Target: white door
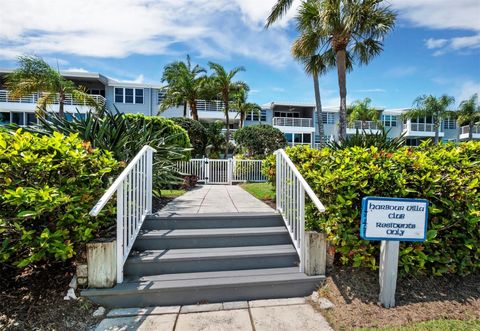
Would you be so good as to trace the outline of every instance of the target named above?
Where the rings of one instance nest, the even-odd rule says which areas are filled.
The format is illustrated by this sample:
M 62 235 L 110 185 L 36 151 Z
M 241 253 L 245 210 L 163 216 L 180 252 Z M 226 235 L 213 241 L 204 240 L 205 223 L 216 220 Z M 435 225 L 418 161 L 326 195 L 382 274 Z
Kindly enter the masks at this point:
M 215 159 L 216 160 L 209 159 L 207 169 L 208 169 L 208 173 L 207 184 L 231 184 L 231 160 Z

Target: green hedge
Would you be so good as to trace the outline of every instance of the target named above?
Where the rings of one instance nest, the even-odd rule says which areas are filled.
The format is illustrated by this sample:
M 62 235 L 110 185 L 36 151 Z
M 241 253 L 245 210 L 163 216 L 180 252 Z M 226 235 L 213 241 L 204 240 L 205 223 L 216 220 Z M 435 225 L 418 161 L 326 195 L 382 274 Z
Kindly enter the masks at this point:
M 96 231 L 107 225 L 106 221 L 114 218 L 93 218 L 87 215 L 89 211 L 109 185 L 109 178 L 120 170 L 119 164 L 110 153 L 91 148 L 89 143 L 84 143 L 74 135 L 65 136 L 57 132 L 50 136 L 42 136 L 18 130 L 14 132 L 0 132 L 0 262 L 21 267 L 47 260 L 66 260 L 74 255 L 79 245 L 93 238 Z M 104 213 L 112 212 L 110 205 Z
M 378 268 L 379 243 L 361 240 L 359 236 L 361 201 L 364 196 L 402 197 L 409 198 L 425 198 L 429 200 L 429 219 L 427 241 L 422 243 L 401 242 L 399 267 L 402 272 L 414 272 L 438 275 L 448 273 L 465 274 L 480 270 L 480 141 L 456 144 L 425 145 L 415 148 L 404 147 L 392 152 L 379 151 L 376 147 L 368 148 L 353 147 L 335 151 L 328 148 L 318 150 L 302 147 L 287 149 L 287 153 L 320 199 L 326 207 L 326 213 L 317 213 L 311 204 L 307 207 L 307 228 L 325 232 L 337 253 L 342 263 L 368 267 L 374 269 Z M 272 179 L 275 174 L 274 168 L 275 164 L 274 158 L 270 157 L 265 164 L 264 172 Z
M 283 133 L 278 129 L 271 126 L 271 125 L 260 124 L 244 127 L 237 130 L 234 135 L 234 139 L 239 148 L 241 154 L 243 154 L 248 158 L 257 158 L 262 159 L 274 152 L 274 151 L 285 147 L 287 142 Z
M 206 128 L 198 121 L 193 119 L 180 117 L 170 119 L 175 123 L 180 126 L 187 131 L 193 149 L 192 152 L 193 157 L 202 157 L 206 155 L 206 148 L 208 144 L 208 137 Z

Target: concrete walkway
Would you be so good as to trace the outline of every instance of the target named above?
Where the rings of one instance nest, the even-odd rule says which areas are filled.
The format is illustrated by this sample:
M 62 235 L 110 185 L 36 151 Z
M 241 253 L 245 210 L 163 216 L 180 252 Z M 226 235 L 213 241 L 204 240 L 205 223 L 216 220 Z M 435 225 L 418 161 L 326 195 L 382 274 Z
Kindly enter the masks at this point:
M 332 331 L 325 318 L 308 303 L 305 298 L 261 300 L 198 305 L 145 308 L 114 309 L 108 313 L 106 318 L 97 326 L 96 331 L 131 330 L 154 331 L 229 331 L 233 330 L 244 331 L 292 331 L 296 330 L 309 331 Z
M 267 205 L 250 194 L 237 185 L 203 185 L 197 187 L 172 201 L 166 205 L 163 209 L 158 212 L 161 214 L 186 214 L 209 213 L 233 213 L 248 212 L 252 213 L 259 212 L 274 212 L 274 210 Z

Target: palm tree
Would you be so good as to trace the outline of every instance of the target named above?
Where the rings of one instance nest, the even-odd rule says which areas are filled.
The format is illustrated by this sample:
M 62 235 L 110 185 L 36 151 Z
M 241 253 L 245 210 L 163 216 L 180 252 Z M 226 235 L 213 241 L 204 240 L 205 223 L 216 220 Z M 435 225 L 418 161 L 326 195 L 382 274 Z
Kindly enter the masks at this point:
M 475 94 L 467 100 L 462 101 L 459 106 L 459 110 L 457 114 L 458 118 L 458 122 L 461 124 L 463 123 L 467 123 L 469 127 L 469 140 L 472 140 L 473 136 L 473 129 L 475 124 L 480 121 L 480 107 L 478 103 L 478 96 L 479 95 Z
M 213 73 L 211 77 L 211 81 L 212 85 L 217 92 L 219 97 L 223 102 L 224 106 L 224 110 L 226 121 L 226 151 L 225 155 L 229 154 L 228 153 L 228 146 L 230 135 L 229 118 L 230 102 L 234 94 L 235 93 L 242 89 L 248 89 L 247 84 L 242 81 L 233 81 L 236 74 L 242 71 L 245 71 L 244 66 L 236 67 L 229 71 L 227 71 L 224 67 L 217 63 L 209 62 L 209 66 Z
M 380 111 L 370 106 L 371 102 L 371 98 L 366 98 L 363 100 L 358 100 L 353 103 L 347 110 L 350 124 L 354 124 L 355 121 L 361 121 L 361 128 L 363 129 L 367 128 L 366 123 L 368 121 L 372 121 L 378 123 L 379 119 Z
M 259 105 L 255 103 L 247 102 L 248 96 L 248 86 L 240 89 L 237 93 L 234 94 L 233 99 L 231 103 L 231 109 L 237 112 L 240 117 L 240 122 L 239 126 L 241 129 L 244 125 L 245 119 L 247 114 L 251 113 L 255 113 L 259 115 L 262 109 Z
M 64 78 L 59 71 L 54 69 L 47 64 L 42 58 L 34 56 L 22 56 L 18 58 L 19 68 L 7 76 L 6 86 L 13 98 L 19 98 L 36 93 L 41 94 L 36 104 L 41 112 L 47 112 L 47 105 L 58 102 L 59 106 L 59 115 L 64 117 L 64 107 L 67 95 L 71 95 L 72 99 L 81 102 L 83 102 L 92 107 L 98 109 L 100 106 L 87 92 L 85 87 L 77 86 L 71 81 Z
M 306 0 L 302 6 L 306 4 L 310 9 L 311 14 L 304 23 L 308 24 L 308 28 L 313 28 L 315 32 L 304 36 L 302 43 L 306 49 L 311 48 L 311 54 L 324 54 L 326 59 L 330 59 L 330 64 L 336 63 L 340 96 L 340 112 L 339 137 L 342 141 L 346 136 L 346 98 L 347 94 L 346 85 L 346 73 L 349 61 L 358 60 L 360 64 L 366 64 L 383 50 L 383 37 L 394 28 L 396 14 L 387 6 L 383 5 L 381 0 Z M 270 26 L 284 15 L 292 5 L 293 0 L 278 0 L 267 19 L 266 27 Z
M 439 142 L 439 132 L 442 119 L 448 117 L 452 115 L 452 111 L 447 109 L 456 101 L 453 97 L 447 95 L 443 95 L 438 98 L 432 95 L 424 95 L 415 99 L 414 103 L 414 107 L 403 115 L 404 118 L 432 117 L 433 125 L 435 131 L 435 135 L 434 142 L 437 143 Z
M 198 65 L 193 66 L 189 55 L 187 55 L 186 62 L 178 61 L 171 63 L 165 66 L 162 78 L 162 82 L 167 82 L 168 85 L 164 88 L 165 96 L 159 108 L 159 112 L 163 112 L 170 107 L 177 107 L 183 104 L 185 118 L 187 115 L 187 107 L 190 108 L 192 118 L 198 121 L 197 99 L 201 96 L 204 86 L 206 70 L 197 64 Z

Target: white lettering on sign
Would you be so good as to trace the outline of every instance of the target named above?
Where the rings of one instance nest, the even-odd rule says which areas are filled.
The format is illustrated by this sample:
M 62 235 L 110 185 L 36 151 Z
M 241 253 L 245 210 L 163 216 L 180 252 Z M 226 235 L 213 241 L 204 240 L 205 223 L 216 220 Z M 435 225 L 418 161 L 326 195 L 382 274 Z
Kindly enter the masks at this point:
M 426 228 L 428 216 L 428 201 L 423 199 L 407 199 L 393 198 L 365 197 L 362 202 L 362 211 L 361 238 L 368 240 L 389 240 L 412 241 L 424 241 L 426 234 Z

